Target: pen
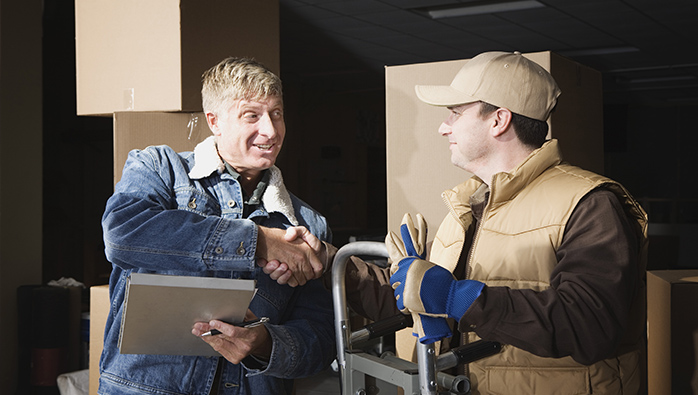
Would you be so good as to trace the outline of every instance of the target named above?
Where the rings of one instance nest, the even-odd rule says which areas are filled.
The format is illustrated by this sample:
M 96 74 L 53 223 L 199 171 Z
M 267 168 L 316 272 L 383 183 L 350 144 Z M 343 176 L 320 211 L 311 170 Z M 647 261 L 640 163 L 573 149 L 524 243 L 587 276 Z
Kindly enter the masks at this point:
M 251 321 L 247 321 L 235 324 L 232 325 L 245 328 L 252 328 L 260 325 L 269 321 L 269 317 L 262 317 Z M 207 332 L 201 335 L 202 337 L 207 336 L 211 336 L 221 334 L 221 332 L 215 329 Z

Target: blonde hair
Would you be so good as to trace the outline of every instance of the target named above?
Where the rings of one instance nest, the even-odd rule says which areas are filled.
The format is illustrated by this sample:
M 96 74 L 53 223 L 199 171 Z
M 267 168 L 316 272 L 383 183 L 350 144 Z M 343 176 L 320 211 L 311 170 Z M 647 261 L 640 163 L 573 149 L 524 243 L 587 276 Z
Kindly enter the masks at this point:
M 272 97 L 282 97 L 282 84 L 280 78 L 262 64 L 253 59 L 230 57 L 223 60 L 202 74 L 202 103 L 204 112 L 210 112 L 217 113 L 222 110 L 221 106 L 226 105 L 237 99 L 252 100 L 262 100 Z

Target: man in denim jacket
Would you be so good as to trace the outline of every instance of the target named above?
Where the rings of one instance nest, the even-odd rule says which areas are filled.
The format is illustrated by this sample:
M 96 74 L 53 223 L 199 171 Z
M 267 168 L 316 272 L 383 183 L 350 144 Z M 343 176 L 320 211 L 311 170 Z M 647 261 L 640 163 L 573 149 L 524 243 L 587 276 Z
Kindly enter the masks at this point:
M 285 135 L 281 82 L 275 74 L 253 60 L 228 58 L 204 73 L 202 94 L 204 111 L 213 135 L 198 145 L 193 152 L 177 153 L 167 146 L 150 147 L 130 152 L 121 179 L 107 205 L 102 221 L 107 258 L 113 265 L 110 281 L 111 310 L 106 323 L 103 351 L 100 362 L 100 394 L 272 394 L 291 393 L 294 378 L 312 375 L 326 368 L 335 357 L 335 346 L 331 297 L 317 278 L 322 274 L 325 257 L 319 257 L 305 243 L 284 241 L 283 237 L 287 228 L 311 233 L 320 240 L 331 242 L 331 232 L 324 217 L 286 190 L 280 171 L 274 164 Z M 258 289 L 247 316 L 269 317 L 269 323 L 253 328 L 236 327 L 217 321 L 195 324 L 192 336 L 217 328 L 222 334 L 202 338 L 225 358 L 211 357 L 119 354 L 118 343 L 127 279 L 132 272 L 211 277 L 256 279 Z M 278 259 L 293 268 L 294 276 L 288 279 L 288 285 L 282 285 L 273 280 L 255 264 L 256 259 Z

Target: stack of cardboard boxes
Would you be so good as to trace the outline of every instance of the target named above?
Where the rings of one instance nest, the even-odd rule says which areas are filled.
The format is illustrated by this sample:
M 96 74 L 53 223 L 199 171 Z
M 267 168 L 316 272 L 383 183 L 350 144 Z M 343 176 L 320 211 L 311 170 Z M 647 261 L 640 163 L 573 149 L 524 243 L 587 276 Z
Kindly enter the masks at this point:
M 253 57 L 279 74 L 279 0 L 208 0 L 204 2 L 192 0 L 153 0 L 145 2 L 137 0 L 76 0 L 76 70 L 77 114 L 83 116 L 112 116 L 114 121 L 114 183 L 119 181 L 128 152 L 133 149 L 142 149 L 149 145 L 167 144 L 177 151 L 192 150 L 196 144 L 210 135 L 201 107 L 201 76 L 204 71 L 228 56 Z M 91 288 L 90 359 L 90 394 L 96 394 L 99 374 L 98 365 L 102 347 L 103 330 L 109 306 L 107 285 Z

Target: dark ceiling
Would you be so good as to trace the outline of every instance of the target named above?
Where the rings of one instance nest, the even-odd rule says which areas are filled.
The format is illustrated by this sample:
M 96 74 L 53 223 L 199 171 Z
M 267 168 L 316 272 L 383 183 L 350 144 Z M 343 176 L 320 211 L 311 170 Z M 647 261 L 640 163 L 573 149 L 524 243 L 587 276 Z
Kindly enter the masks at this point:
M 532 3 L 536 8 L 515 11 L 487 12 L 475 15 L 433 19 L 428 14 L 427 7 L 451 5 L 472 6 L 492 5 L 493 1 L 445 0 L 281 0 L 281 34 L 282 74 L 292 73 L 338 93 L 383 89 L 383 66 L 470 58 L 481 52 L 494 50 L 527 52 L 552 51 L 602 72 L 604 84 L 604 101 L 608 104 L 694 105 L 698 103 L 698 0 L 561 0 L 509 1 L 518 5 Z

